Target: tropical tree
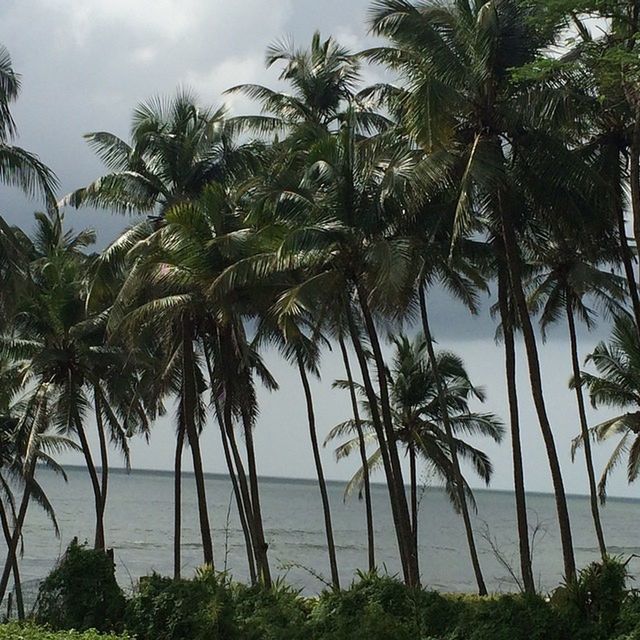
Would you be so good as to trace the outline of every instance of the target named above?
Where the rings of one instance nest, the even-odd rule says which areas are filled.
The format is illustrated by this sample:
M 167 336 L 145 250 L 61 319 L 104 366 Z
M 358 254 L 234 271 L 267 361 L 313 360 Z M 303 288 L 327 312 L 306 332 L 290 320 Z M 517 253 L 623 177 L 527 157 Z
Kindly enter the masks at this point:
M 484 400 L 484 392 L 472 384 L 461 360 L 450 352 L 439 352 L 436 357 L 437 374 L 433 368 L 424 336 L 418 335 L 412 340 L 403 335 L 393 339 L 394 351 L 389 376 L 394 427 L 409 459 L 412 526 L 412 534 L 418 544 L 418 462 L 423 461 L 426 475 L 442 482 L 457 512 L 461 514 L 463 505 L 460 495 L 460 485 L 464 492 L 464 504 L 470 503 L 475 506 L 471 489 L 454 462 L 454 456 L 468 460 L 481 479 L 488 484 L 492 473 L 492 466 L 486 454 L 464 441 L 461 436 L 484 436 L 500 443 L 504 429 L 494 414 L 483 414 L 469 411 L 469 400 Z M 349 455 L 359 446 L 356 423 L 352 419 L 338 425 L 330 432 L 327 442 L 340 437 L 350 437 L 335 450 L 339 459 Z M 360 427 L 366 431 L 368 441 L 377 444 L 371 418 L 371 412 L 364 388 L 358 384 L 356 388 L 361 398 L 366 419 L 360 421 Z M 365 472 L 361 467 L 346 487 L 346 493 L 362 488 Z M 372 471 L 381 465 L 381 449 L 377 446 L 367 461 Z M 445 419 L 441 409 L 441 391 L 436 383 L 436 376 L 445 385 L 446 411 L 448 428 L 444 426 Z M 343 380 L 336 383 L 340 388 L 353 388 L 351 381 Z M 453 439 L 447 429 L 453 431 Z
M 598 484 L 598 490 L 601 501 L 605 502 L 608 479 L 613 470 L 621 464 L 626 456 L 627 476 L 630 483 L 636 480 L 640 471 L 640 346 L 637 337 L 637 329 L 633 318 L 627 313 L 616 316 L 609 344 L 601 342 L 587 358 L 587 363 L 592 363 L 599 375 L 583 371 L 579 374 L 581 382 L 589 391 L 591 402 L 594 407 L 604 406 L 628 410 L 627 412 L 607 420 L 589 429 L 589 437 L 598 442 L 606 442 L 613 438 L 620 437 L 604 469 Z M 589 440 L 582 433 L 573 442 L 572 455 Z M 577 380 L 572 380 L 573 386 L 577 386 Z
M 564 184 L 565 176 L 551 175 L 540 168 L 549 165 L 549 153 L 560 155 L 551 166 L 571 166 L 573 183 L 584 177 L 566 157 L 561 144 L 530 120 L 527 105 L 533 95 L 514 84 L 510 70 L 532 62 L 540 51 L 554 41 L 557 25 L 548 26 L 535 21 L 535 7 L 514 0 L 480 3 L 457 2 L 434 6 L 428 3 L 415 5 L 405 0 L 380 0 L 374 4 L 372 15 L 373 32 L 390 38 L 392 46 L 373 49 L 366 54 L 371 60 L 384 63 L 400 72 L 410 88 L 404 103 L 407 115 L 405 124 L 421 146 L 432 155 L 442 169 L 437 179 L 451 179 L 457 192 L 454 239 L 483 230 L 494 241 L 503 257 L 504 282 L 508 284 L 517 309 L 519 325 L 524 339 L 533 398 L 547 453 L 554 489 L 567 580 L 572 581 L 576 574 L 570 523 L 558 454 L 544 398 L 537 343 L 523 288 L 523 269 L 518 237 L 523 220 L 519 212 L 526 211 L 526 180 L 547 180 L 547 185 Z M 515 167 L 525 166 L 520 175 L 522 180 L 514 181 Z M 582 186 L 588 194 L 593 188 L 586 179 Z
M 576 322 L 576 318 L 581 319 L 589 330 L 595 324 L 596 312 L 588 305 L 594 303 L 606 314 L 619 307 L 626 299 L 625 280 L 611 270 L 611 259 L 616 251 L 605 240 L 605 236 L 599 235 L 596 241 L 590 234 L 585 238 L 574 231 L 570 234 L 563 233 L 556 224 L 556 229 L 550 233 L 541 230 L 536 234 L 531 265 L 539 270 L 531 282 L 532 290 L 529 299 L 533 309 L 540 311 L 540 322 L 543 335 L 551 324 L 564 314 L 567 320 L 570 343 L 573 381 L 576 397 L 590 492 L 591 510 L 601 555 L 606 558 L 606 545 L 598 505 L 597 491 L 582 382 Z

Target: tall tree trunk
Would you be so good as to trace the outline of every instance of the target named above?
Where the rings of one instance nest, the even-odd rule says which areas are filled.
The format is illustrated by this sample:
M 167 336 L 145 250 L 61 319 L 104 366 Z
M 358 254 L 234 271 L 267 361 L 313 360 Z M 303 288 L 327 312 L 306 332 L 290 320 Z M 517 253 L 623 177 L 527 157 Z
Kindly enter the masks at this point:
M 386 478 L 391 510 L 403 575 L 406 584 L 410 584 L 410 574 L 407 564 L 408 553 L 406 543 L 406 529 L 400 525 L 400 515 L 398 491 L 397 484 L 393 476 L 393 470 L 391 465 L 388 446 L 379 411 L 379 400 L 374 388 L 370 373 L 367 359 L 360 339 L 359 330 L 355 322 L 351 308 L 347 303 L 346 312 L 350 334 L 361 372 L 366 393 L 370 408 L 372 421 L 380 449 Z M 404 486 L 402 490 L 404 495 Z
M 17 553 L 6 559 L 11 562 L 11 567 L 13 575 L 14 587 L 16 598 L 16 605 L 19 620 L 25 620 L 25 615 L 24 604 Z M 11 547 L 12 534 L 6 511 L 0 500 L 0 519 L 4 537 L 8 551 Z
M 510 418 L 510 426 L 514 480 L 514 487 L 519 545 L 520 568 L 525 594 L 535 594 L 535 584 L 532 567 L 523 464 L 516 376 L 516 358 L 514 332 L 514 316 L 509 301 L 508 278 L 504 265 L 500 264 L 498 268 L 498 288 L 499 306 L 504 338 L 506 379 Z
M 347 348 L 341 335 L 339 335 L 338 339 L 342 355 L 349 388 L 353 414 L 357 432 L 360 458 L 363 471 L 364 496 L 367 528 L 368 554 L 368 567 L 370 572 L 374 571 L 376 567 L 375 558 L 375 546 L 371 492 L 369 466 L 364 435 L 360 418 L 358 404 Z
M 621 249 L 621 256 L 630 296 L 634 316 L 638 332 L 640 333 L 640 296 L 638 289 L 633 267 L 633 255 L 627 237 L 623 205 L 620 194 L 616 193 L 616 221 Z
M 272 583 L 268 557 L 268 545 L 266 542 L 264 533 L 260 500 L 257 468 L 253 435 L 253 426 L 247 410 L 243 405 L 242 415 L 248 466 L 252 508 L 254 523 L 256 552 L 256 556 L 263 584 L 269 589 Z
M 429 323 L 425 291 L 423 286 L 419 287 L 419 295 L 423 330 L 435 383 L 443 422 L 450 452 L 456 490 L 468 544 L 472 565 L 477 583 L 478 591 L 481 596 L 487 595 L 487 590 L 480 564 L 472 524 L 465 492 L 464 481 L 460 465 L 455 438 L 449 417 L 445 386 L 439 371 L 438 362 L 433 345 L 433 339 Z
M 101 517 L 104 525 L 108 487 L 109 473 L 108 447 L 106 437 L 102 413 L 100 393 L 98 389 L 94 387 L 94 407 L 96 418 L 96 423 L 99 440 L 101 463 L 101 482 L 100 486 L 101 496 Z
M 105 550 L 105 538 L 103 516 L 103 501 L 101 491 L 100 482 L 92 456 L 89 443 L 80 416 L 76 411 L 74 415 L 75 427 L 80 440 L 81 447 L 89 474 L 94 495 L 94 500 L 96 516 L 96 526 L 94 544 L 96 550 Z
M 566 292 L 566 311 L 569 329 L 571 349 L 571 355 L 575 388 L 582 437 L 589 484 L 591 510 L 600 552 L 603 560 L 607 557 L 606 547 L 598 504 L 597 489 L 586 411 L 578 351 L 577 336 L 570 294 Z
M 387 370 L 375 324 L 369 305 L 367 294 L 361 284 L 356 280 L 356 287 L 360 306 L 372 349 L 377 372 L 383 426 L 386 434 L 390 462 L 393 473 L 393 480 L 396 485 L 396 491 L 398 503 L 398 521 L 402 538 L 404 542 L 408 586 L 415 587 L 419 585 L 420 581 L 417 552 L 412 535 L 410 517 L 397 444 L 397 440 L 392 421 L 387 378 Z
M 181 420 L 177 433 L 174 466 L 174 533 L 173 540 L 174 562 L 174 580 L 179 580 L 181 577 L 181 528 L 182 502 L 181 498 L 182 490 L 182 459 L 184 444 L 184 425 Z
M 409 452 L 410 468 L 411 502 L 412 532 L 416 549 L 418 548 L 418 500 L 417 493 L 418 489 L 417 484 L 417 465 L 415 449 L 413 445 L 409 445 Z
M 232 420 L 231 407 L 225 401 L 225 409 L 221 407 L 219 399 L 215 394 L 216 384 L 209 349 L 206 342 L 203 342 L 205 356 L 215 411 L 219 426 L 225 459 L 232 486 L 245 543 L 249 572 L 252 585 L 257 583 L 256 563 L 253 536 L 252 508 L 247 487 L 246 478 L 235 439 Z M 231 433 L 234 450 L 232 455 L 229 433 Z M 237 471 L 234 465 L 234 456 L 238 464 Z
M 187 439 L 191 450 L 193 463 L 196 486 L 200 527 L 203 549 L 204 564 L 214 567 L 213 543 L 209 521 L 205 482 L 199 438 L 199 434 L 196 426 L 195 417 L 198 405 L 196 372 L 192 340 L 189 320 L 183 320 L 183 370 L 182 397 L 183 420 L 186 430 Z
M 539 358 L 536 340 L 522 284 L 520 257 L 515 230 L 511 218 L 500 204 L 499 211 L 504 247 L 510 279 L 511 288 L 517 307 L 527 355 L 528 369 L 533 399 L 547 454 L 554 490 L 563 555 L 565 578 L 568 582 L 574 582 L 576 573 L 570 521 L 562 475 L 554 438 L 547 412 L 544 398 Z
M 252 505 L 245 503 L 234 465 L 227 433 L 219 407 L 217 407 L 217 411 L 220 423 L 221 436 L 226 463 L 231 480 L 244 538 L 247 556 L 248 566 L 252 585 L 257 583 L 257 578 L 255 554 L 253 538 L 253 531 L 252 526 L 248 523 L 251 516 Z M 248 492 L 245 487 L 245 492 L 248 500 Z
M 313 400 L 305 366 L 301 356 L 297 355 L 297 363 L 306 401 L 308 420 L 308 424 L 314 460 L 322 504 L 332 583 L 335 590 L 340 588 L 339 576 L 329 501 L 317 436 Z
M 17 559 L 17 551 L 31 495 L 31 483 L 34 477 L 35 471 L 35 461 L 31 463 L 26 475 L 26 482 L 16 520 L 13 532 L 7 552 L 7 556 L 2 575 L 0 579 L 0 603 L 4 600 L 6 593 L 10 576 L 13 569 L 13 565 L 14 559 Z

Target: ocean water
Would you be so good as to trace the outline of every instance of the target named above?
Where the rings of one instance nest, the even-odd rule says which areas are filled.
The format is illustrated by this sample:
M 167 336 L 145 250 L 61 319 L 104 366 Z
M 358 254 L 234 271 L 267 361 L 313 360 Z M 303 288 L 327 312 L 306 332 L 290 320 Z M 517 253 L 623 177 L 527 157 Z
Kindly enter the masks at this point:
M 170 575 L 172 571 L 173 481 L 170 473 L 136 471 L 128 474 L 114 470 L 110 479 L 106 523 L 107 542 L 114 550 L 118 580 L 129 589 L 139 577 L 154 571 Z M 319 491 L 313 482 L 282 479 L 261 479 L 261 494 L 265 529 L 273 572 L 310 595 L 324 588 L 319 576 L 329 576 Z M 24 533 L 25 551 L 21 566 L 24 581 L 44 578 L 74 536 L 91 542 L 93 534 L 93 500 L 86 470 L 74 468 L 68 470 L 68 484 L 45 470 L 38 472 L 58 516 L 61 536 L 57 539 L 45 515 L 34 503 L 30 506 Z M 473 592 L 475 587 L 461 519 L 455 514 L 441 489 L 426 489 L 421 496 L 419 547 L 422 580 L 426 586 L 444 591 Z M 478 513 L 474 521 L 485 579 L 493 592 L 513 591 L 517 586 L 487 540 L 488 535 L 506 563 L 518 568 L 514 501 L 511 493 L 477 490 Z M 248 579 L 243 538 L 235 510 L 230 482 L 222 476 L 207 476 L 207 487 L 217 569 L 226 569 L 236 580 Z M 330 483 L 329 490 L 341 579 L 345 586 L 352 580 L 357 570 L 366 568 L 367 558 L 364 506 L 355 497 L 344 503 L 342 483 Z M 555 587 L 562 578 L 562 564 L 553 497 L 534 493 L 527 498 L 531 525 L 537 527 L 534 543 L 534 574 L 543 591 Z M 603 512 L 606 539 L 612 554 L 626 557 L 639 552 L 640 502 L 610 498 Z M 385 486 L 373 484 L 373 495 L 377 561 L 381 569 L 393 575 L 399 572 L 396 545 Z M 183 486 L 183 574 L 192 574 L 202 561 L 193 476 L 185 476 Z M 587 498 L 573 495 L 569 498 L 577 565 L 581 567 L 598 558 Z M 640 570 L 640 561 L 631 560 L 630 571 Z

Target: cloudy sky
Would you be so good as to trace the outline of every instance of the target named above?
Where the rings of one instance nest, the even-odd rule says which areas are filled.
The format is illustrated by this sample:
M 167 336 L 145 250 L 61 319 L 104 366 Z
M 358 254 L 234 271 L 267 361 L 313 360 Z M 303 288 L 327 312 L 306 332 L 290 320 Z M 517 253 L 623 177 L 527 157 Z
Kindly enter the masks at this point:
M 251 111 L 251 104 L 221 96 L 226 87 L 245 82 L 276 83 L 275 72 L 264 69 L 264 50 L 274 40 L 292 36 L 299 45 L 307 42 L 317 28 L 356 50 L 367 45 L 367 0 L 39 0 L 2 0 L 0 7 L 0 41 L 10 50 L 16 70 L 22 75 L 22 93 L 13 111 L 20 130 L 19 144 L 35 152 L 59 175 L 62 195 L 89 182 L 101 173 L 101 167 L 81 137 L 86 131 L 107 130 L 126 137 L 131 109 L 139 102 L 157 94 L 169 94 L 180 86 L 191 87 L 205 104 L 218 105 L 225 101 L 236 112 Z M 273 355 L 266 357 L 282 388 L 277 394 L 261 393 L 261 416 L 256 434 L 261 473 L 274 476 L 313 477 L 313 470 L 300 385 L 293 371 Z M 432 302 L 434 330 L 440 346 L 456 350 L 465 360 L 475 382 L 485 386 L 489 398 L 484 408 L 506 418 L 507 410 L 501 349 L 493 342 L 495 327 L 486 312 L 481 319 L 470 319 L 465 310 L 438 294 Z M 569 444 L 578 429 L 574 398 L 567 388 L 570 370 L 564 327 L 557 327 L 541 351 L 546 395 L 569 492 L 583 493 L 587 484 L 583 464 L 570 462 Z M 551 487 L 543 446 L 530 399 L 524 362 L 520 362 L 520 387 L 527 486 L 532 491 L 547 491 Z M 327 353 L 323 365 L 323 380 L 314 386 L 320 432 L 324 435 L 333 424 L 348 417 L 348 397 L 330 389 L 332 380 L 343 375 L 337 353 Z M 155 426 L 150 445 L 133 442 L 133 465 L 138 468 L 170 468 L 172 464 L 173 428 L 170 419 Z M 90 226 L 98 230 L 100 247 L 106 245 L 130 221 L 106 212 L 67 212 L 67 220 L 76 228 Z M 26 201 L 18 192 L 0 186 L 0 213 L 13 223 L 28 227 L 39 203 Z M 509 444 L 487 447 L 496 465 L 494 488 L 508 489 L 512 486 Z M 225 470 L 213 424 L 204 435 L 207 471 Z M 348 463 L 336 463 L 327 449 L 325 459 L 328 478 L 345 479 L 354 468 Z M 635 495 L 620 472 L 610 486 L 613 494 Z M 595 335 L 582 335 L 582 350 L 585 355 L 607 333 L 604 327 Z M 597 467 L 601 470 L 608 450 L 597 448 Z M 365 79 L 370 82 L 380 76 L 380 70 L 366 69 Z M 609 416 L 606 412 L 590 413 L 592 422 Z M 70 455 L 67 462 L 81 462 Z

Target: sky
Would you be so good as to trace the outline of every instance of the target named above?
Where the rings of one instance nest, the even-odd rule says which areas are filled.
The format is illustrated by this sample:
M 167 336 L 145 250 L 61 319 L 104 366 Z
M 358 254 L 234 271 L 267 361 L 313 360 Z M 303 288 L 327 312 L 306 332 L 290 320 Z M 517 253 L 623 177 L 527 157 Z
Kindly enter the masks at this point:
M 157 95 L 169 95 L 179 87 L 192 88 L 203 104 L 217 106 L 225 103 L 233 113 L 250 113 L 255 107 L 239 97 L 222 96 L 225 89 L 237 84 L 254 82 L 275 86 L 278 71 L 264 69 L 265 48 L 278 39 L 293 38 L 300 47 L 306 44 L 315 30 L 332 35 L 355 51 L 372 44 L 366 26 L 368 0 L 133 0 L 1 0 L 0 5 L 0 42 L 8 48 L 16 71 L 22 75 L 22 92 L 13 110 L 20 134 L 17 144 L 37 153 L 59 176 L 61 196 L 99 177 L 103 169 L 81 136 L 88 131 L 106 130 L 127 138 L 131 112 L 137 103 Z M 259 471 L 264 475 L 311 478 L 314 474 L 302 389 L 294 369 L 269 352 L 265 359 L 281 385 L 278 393 L 259 392 L 261 415 L 255 432 Z M 506 421 L 507 409 L 502 349 L 494 341 L 495 325 L 487 313 L 493 299 L 488 296 L 479 318 L 470 318 L 467 311 L 438 291 L 431 301 L 433 331 L 440 347 L 450 349 L 462 356 L 476 384 L 484 385 L 488 398 L 484 405 L 473 408 L 494 412 Z M 568 493 L 585 493 L 586 475 L 582 459 L 570 462 L 570 442 L 579 429 L 573 392 L 567 386 L 570 375 L 569 346 L 564 325 L 557 326 L 541 349 L 545 393 Z M 551 485 L 546 457 L 530 395 L 522 347 L 518 363 L 526 484 L 529 491 L 550 491 Z M 350 404 L 346 393 L 330 389 L 333 380 L 344 376 L 337 348 L 323 356 L 322 381 L 314 381 L 313 390 L 321 439 L 337 423 L 349 417 Z M 131 442 L 133 468 L 170 469 L 173 463 L 174 429 L 172 415 L 155 424 L 149 445 L 140 439 Z M 131 220 L 107 211 L 66 211 L 66 222 L 76 228 L 93 227 L 98 233 L 98 247 L 106 246 Z M 41 205 L 0 184 L 0 213 L 11 223 L 30 229 L 33 214 Z M 510 490 L 513 484 L 509 440 L 499 446 L 482 443 L 495 464 L 492 488 Z M 209 424 L 202 437 L 206 469 L 211 472 L 225 472 L 216 424 Z M 329 447 L 322 452 L 328 479 L 347 479 L 356 467 L 353 461 L 336 462 Z M 580 331 L 580 350 L 584 357 L 609 331 L 605 325 L 591 334 Z M 637 487 L 628 487 L 622 469 L 610 482 L 611 495 L 636 496 Z M 597 472 L 601 471 L 611 447 L 597 446 L 595 452 Z M 364 69 L 363 82 L 370 83 L 383 76 L 381 69 Z M 592 425 L 611 416 L 611 412 L 590 410 L 589 417 Z M 62 462 L 82 464 L 76 454 L 66 454 Z M 116 454 L 112 453 L 113 465 L 120 464 Z

